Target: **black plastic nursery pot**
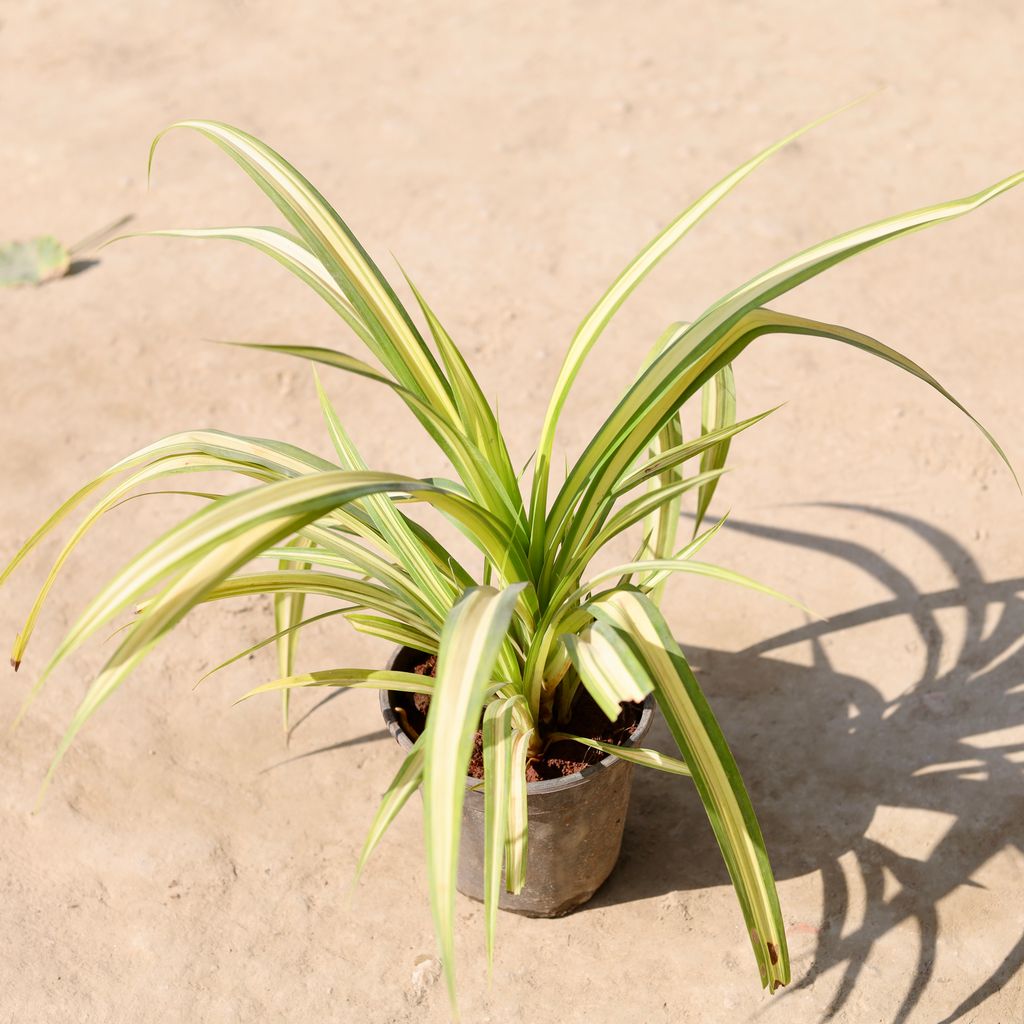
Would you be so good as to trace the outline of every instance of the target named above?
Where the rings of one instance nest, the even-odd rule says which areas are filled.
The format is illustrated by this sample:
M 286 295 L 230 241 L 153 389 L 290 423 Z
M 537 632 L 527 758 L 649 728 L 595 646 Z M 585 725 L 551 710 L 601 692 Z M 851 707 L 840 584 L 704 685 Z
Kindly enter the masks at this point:
M 521 893 L 514 895 L 501 890 L 500 908 L 533 917 L 554 917 L 566 914 L 589 900 L 612 872 L 620 852 L 631 789 L 633 765 L 611 755 L 573 775 L 528 783 L 528 853 L 526 881 Z M 458 891 L 478 901 L 483 899 L 484 799 L 479 779 L 467 775 L 458 876 Z M 406 752 L 414 745 L 395 710 L 403 695 L 390 691 L 380 691 L 380 706 L 388 730 Z M 414 671 L 428 656 L 405 646 L 398 649 L 388 663 L 388 670 Z M 655 701 L 650 695 L 642 706 L 640 717 L 626 745 L 639 747 L 652 725 Z

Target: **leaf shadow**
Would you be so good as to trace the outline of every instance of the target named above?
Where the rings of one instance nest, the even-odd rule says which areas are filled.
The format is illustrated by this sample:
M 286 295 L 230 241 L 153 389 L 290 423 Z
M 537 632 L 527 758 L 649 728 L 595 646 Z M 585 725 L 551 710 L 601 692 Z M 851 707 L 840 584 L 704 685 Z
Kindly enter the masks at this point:
M 389 735 L 386 730 L 376 729 L 367 733 L 309 750 L 278 761 L 260 770 L 259 774 L 265 774 L 290 764 L 323 754 L 388 738 Z
M 75 276 L 84 273 L 100 264 L 101 260 L 93 258 L 75 259 L 71 261 L 64 276 L 66 277 Z
M 1024 576 L 987 582 L 970 553 L 955 538 L 923 520 L 875 507 L 832 505 L 909 530 L 942 559 L 957 585 L 924 594 L 901 564 L 907 557 L 885 558 L 863 543 L 749 523 L 731 523 L 732 528 L 771 541 L 816 551 L 849 563 L 870 575 L 892 595 L 879 602 L 780 634 L 738 653 L 684 646 L 733 749 L 758 813 L 776 876 L 782 880 L 820 873 L 825 905 L 812 963 L 791 989 L 807 989 L 829 971 L 840 970 L 840 979 L 822 1020 L 834 1018 L 847 1004 L 877 943 L 905 920 L 915 920 L 919 937 L 917 967 L 891 1024 L 905 1024 L 933 980 L 941 922 L 940 901 L 964 886 L 978 886 L 971 877 L 1004 848 L 1024 851 L 1023 742 L 978 747 L 970 738 L 1024 724 Z M 694 789 L 658 772 L 637 772 L 620 865 L 592 903 L 598 906 L 730 883 Z M 836 671 L 828 660 L 829 635 L 898 616 L 908 618 L 924 650 L 924 667 L 916 683 L 889 701 L 870 681 Z M 928 809 L 950 817 L 953 822 L 924 861 L 904 856 L 866 834 L 879 807 Z M 1024 968 L 1024 932 L 1003 963 L 940 1022 L 960 1022 Z M 855 862 L 867 897 L 863 923 L 850 929 L 851 898 L 839 859 Z M 936 613 L 959 608 L 964 625 L 955 658 L 947 657 L 954 640 Z M 810 644 L 811 665 L 795 665 L 770 655 L 794 644 Z M 671 751 L 669 733 L 659 721 L 651 745 Z M 894 896 L 884 896 L 886 871 L 900 884 Z M 686 858 L 677 854 L 685 839 Z
M 300 716 L 292 721 L 288 729 L 286 737 L 286 741 L 289 745 L 292 738 L 297 730 L 315 713 L 319 711 L 327 704 L 349 691 L 341 687 L 333 689 L 311 706 Z

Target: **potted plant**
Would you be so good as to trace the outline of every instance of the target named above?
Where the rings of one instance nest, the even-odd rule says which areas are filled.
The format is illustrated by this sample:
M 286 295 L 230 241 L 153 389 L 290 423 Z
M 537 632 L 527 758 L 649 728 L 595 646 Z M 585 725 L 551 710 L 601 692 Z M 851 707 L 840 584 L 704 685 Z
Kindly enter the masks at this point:
M 36 694 L 57 665 L 119 613 L 136 605 L 138 613 L 88 691 L 55 754 L 47 781 L 82 725 L 189 611 L 202 603 L 251 594 L 273 594 L 276 631 L 259 645 L 277 643 L 281 678 L 249 692 L 281 691 L 310 686 L 365 687 L 381 690 L 385 720 L 407 751 L 367 837 L 360 867 L 409 796 L 422 787 L 431 903 L 444 968 L 454 1001 L 453 921 L 463 822 L 479 832 L 464 843 L 462 887 L 484 899 L 487 949 L 492 954 L 498 902 L 532 913 L 558 913 L 586 898 L 608 873 L 618 850 L 632 764 L 691 776 L 708 815 L 737 894 L 763 984 L 772 992 L 791 977 L 786 938 L 767 852 L 750 800 L 722 731 L 658 606 L 666 578 L 688 572 L 776 592 L 696 557 L 724 522 L 703 523 L 733 439 L 768 413 L 737 420 L 731 363 L 761 334 L 796 333 L 849 344 L 897 365 L 963 408 L 926 370 L 887 346 L 854 330 L 769 309 L 767 304 L 835 264 L 891 239 L 966 214 L 1024 180 L 1018 173 L 978 193 L 853 230 L 785 260 L 730 292 L 691 322 L 671 325 L 558 487 L 552 485 L 554 441 L 560 413 L 583 362 L 618 309 L 654 265 L 736 184 L 806 128 L 767 148 L 712 188 L 664 229 L 626 268 L 580 324 L 569 346 L 543 421 L 528 488 L 512 462 L 493 410 L 460 352 L 410 280 L 427 331 L 420 329 L 380 271 L 332 207 L 298 171 L 258 139 L 221 123 L 187 120 L 174 126 L 196 131 L 223 149 L 276 204 L 292 231 L 254 227 L 153 232 L 166 235 L 237 240 L 271 256 L 321 295 L 375 358 L 374 365 L 333 349 L 296 345 L 251 345 L 366 377 L 389 388 L 403 401 L 454 467 L 456 481 L 370 471 L 316 379 L 320 401 L 337 457 L 334 463 L 283 442 L 202 430 L 172 435 L 126 457 L 69 498 L 20 549 L 2 578 L 91 495 L 101 495 L 63 546 L 17 638 L 11 662 L 20 664 L 42 606 L 66 560 L 96 520 L 142 483 L 177 474 L 227 470 L 257 482 L 239 493 L 218 495 L 147 548 L 99 592 L 54 652 L 32 689 Z M 358 630 L 390 641 L 400 648 L 388 668 L 333 668 L 295 674 L 295 641 L 303 626 L 326 615 L 341 615 Z M 462 566 L 429 529 L 405 513 L 411 502 L 431 506 L 459 528 L 483 556 L 479 575 Z M 631 561 L 599 572 L 590 568 L 595 557 L 627 529 L 639 534 Z M 656 703 L 681 755 L 672 758 L 641 745 Z M 701 433 L 685 440 L 679 410 L 700 398 Z M 690 491 L 696 499 L 692 535 L 679 541 L 680 503 Z M 304 597 L 325 594 L 340 606 L 304 619 Z M 567 862 L 580 869 L 567 879 L 553 877 Z

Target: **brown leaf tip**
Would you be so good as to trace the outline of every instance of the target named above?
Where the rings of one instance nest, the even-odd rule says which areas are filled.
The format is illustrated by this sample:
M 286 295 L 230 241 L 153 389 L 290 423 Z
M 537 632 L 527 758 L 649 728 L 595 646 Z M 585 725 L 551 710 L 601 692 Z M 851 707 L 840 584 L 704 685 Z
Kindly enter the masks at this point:
M 21 663 L 20 659 L 11 658 L 10 662 L 12 667 L 16 673 L 20 667 Z

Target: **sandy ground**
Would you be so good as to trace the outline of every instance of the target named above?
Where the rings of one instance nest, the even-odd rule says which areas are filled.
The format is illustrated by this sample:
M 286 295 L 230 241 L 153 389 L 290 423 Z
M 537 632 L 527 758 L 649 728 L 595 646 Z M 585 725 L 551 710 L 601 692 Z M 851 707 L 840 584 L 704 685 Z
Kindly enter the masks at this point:
M 689 199 L 764 144 L 823 111 L 884 85 L 881 94 L 778 157 L 725 203 L 663 267 L 594 354 L 565 418 L 560 444 L 577 452 L 660 330 L 775 260 L 830 233 L 901 209 L 971 192 L 1024 165 L 1024 20 L 1013 2 L 564 4 L 97 3 L 0 4 L 0 224 L 4 238 L 53 231 L 70 242 L 129 212 L 145 227 L 273 222 L 274 211 L 213 146 L 181 133 L 165 141 L 147 194 L 144 153 L 153 134 L 176 117 L 218 117 L 257 132 L 295 161 L 339 207 L 374 253 L 399 255 L 499 401 L 517 459 L 530 455 L 549 386 L 576 321 L 624 262 Z M 800 613 L 754 595 L 686 580 L 670 589 L 665 608 L 694 659 L 747 777 L 778 875 L 796 971 L 790 991 L 771 999 L 761 993 L 734 898 L 693 792 L 669 777 L 638 777 L 621 865 L 589 908 L 558 922 L 501 917 L 496 978 L 485 981 L 480 907 L 460 900 L 460 982 L 466 1022 L 880 1022 L 1012 1024 L 1024 1018 L 1021 885 L 1024 880 L 1024 617 L 1020 495 L 975 430 L 926 388 L 859 354 L 806 340 L 776 339 L 744 354 L 737 368 L 742 413 L 790 403 L 735 446 L 736 467 L 716 502 L 734 521 L 716 543 L 715 559 L 796 593 L 830 621 L 809 627 Z M 263 655 L 191 692 L 192 681 L 218 660 L 269 632 L 269 611 L 258 602 L 193 615 L 82 734 L 39 815 L 30 814 L 37 785 L 64 724 L 107 649 L 96 642 L 55 678 L 21 731 L 0 745 L 0 1022 L 238 1021 L 441 1022 L 448 1019 L 425 897 L 419 804 L 409 806 L 354 894 L 347 889 L 363 832 L 399 758 L 369 693 L 343 695 L 304 719 L 285 749 L 275 700 L 231 709 L 230 700 L 274 671 Z M 41 289 L 2 293 L 1 561 L 70 490 L 131 449 L 178 428 L 213 426 L 329 450 L 307 374 L 293 362 L 210 346 L 204 338 L 334 342 L 341 331 L 313 298 L 261 256 L 228 245 L 142 240 L 112 247 L 79 274 Z M 780 300 L 781 308 L 858 326 L 918 357 L 980 414 L 1022 468 L 1024 191 L 970 218 L 869 255 Z M 67 570 L 20 675 L 5 678 L 0 713 L 9 720 L 61 632 L 113 566 L 192 506 L 186 498 L 145 498 L 113 514 Z M 379 390 L 338 377 L 329 386 L 373 465 L 421 474 L 444 471 L 426 441 Z M 324 628 L 302 648 L 303 667 L 380 663 L 384 645 Z M 45 565 L 42 556 L 2 591 L 0 634 L 12 639 Z

